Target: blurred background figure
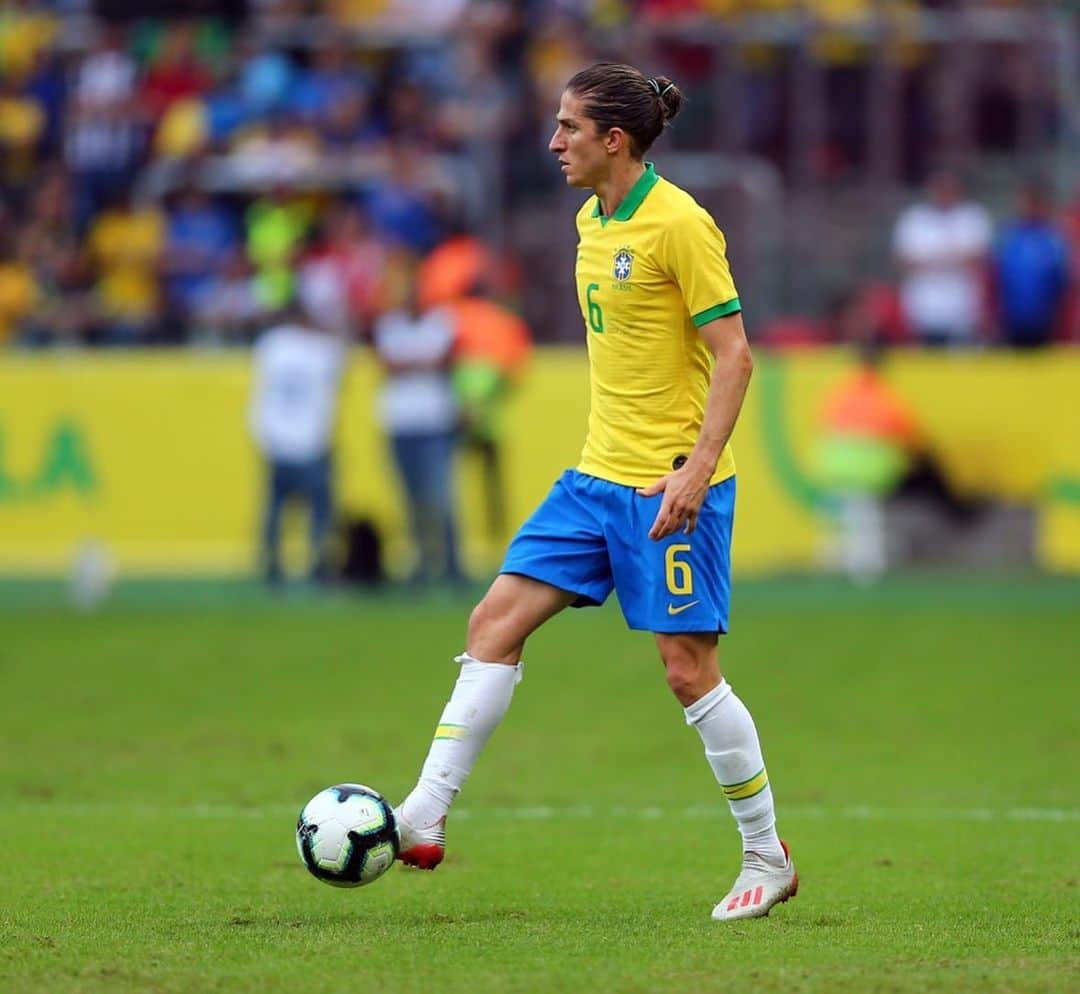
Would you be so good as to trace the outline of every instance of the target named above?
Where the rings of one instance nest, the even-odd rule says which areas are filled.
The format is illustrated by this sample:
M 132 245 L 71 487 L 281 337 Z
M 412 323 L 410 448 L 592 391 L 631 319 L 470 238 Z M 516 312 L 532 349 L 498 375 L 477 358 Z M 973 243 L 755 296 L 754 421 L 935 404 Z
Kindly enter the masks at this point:
M 907 208 L 899 217 L 894 234 L 894 251 L 902 273 L 901 298 L 906 318 L 920 343 L 929 346 L 969 346 L 977 343 L 984 303 L 985 268 L 991 241 L 992 225 L 989 213 L 978 203 L 964 199 L 959 179 L 952 173 L 943 171 L 935 174 L 929 182 L 926 199 Z
M 422 310 L 415 288 L 410 288 L 401 307 L 383 313 L 374 324 L 373 350 L 386 375 L 378 397 L 378 417 L 389 441 L 407 502 L 417 560 L 413 580 L 461 582 L 465 577 L 459 559 L 457 526 L 454 505 L 454 456 L 458 411 L 449 374 L 454 344 L 453 317 L 444 309 Z
M 221 268 L 214 273 L 205 288 L 193 301 L 194 311 L 191 330 L 193 340 L 204 344 L 221 345 L 249 345 L 267 316 L 268 310 L 262 303 L 254 270 L 243 251 L 237 249 L 230 254 Z
M 213 303 L 208 298 L 217 291 L 217 275 L 224 271 L 239 247 L 239 234 L 230 215 L 203 190 L 190 183 L 180 189 L 168 211 L 166 244 L 164 249 L 167 301 L 171 323 L 185 329 Z
M 248 256 L 255 268 L 255 283 L 260 302 L 267 310 L 277 310 L 296 295 L 296 262 L 313 221 L 311 203 L 296 195 L 285 186 L 275 184 L 268 195 L 255 200 L 245 211 L 246 245 Z
M 25 224 L 19 244 L 22 256 L 32 274 L 37 291 L 36 307 L 25 317 L 19 342 L 34 347 L 57 345 L 75 346 L 87 343 L 92 317 L 91 296 L 92 266 L 73 223 L 73 204 L 69 178 L 62 168 L 54 166 L 41 173 L 28 199 Z
M 507 518 L 503 460 L 500 443 L 505 407 L 528 361 L 532 345 L 529 327 L 519 315 L 493 298 L 495 291 L 509 292 L 516 275 L 479 239 L 460 230 L 425 257 L 418 274 L 418 291 L 423 308 L 444 307 L 453 317 L 455 343 L 452 382 L 460 413 L 460 442 L 466 453 L 477 456 L 481 465 L 488 537 L 496 544 L 507 538 Z
M 300 273 L 300 281 L 319 302 L 318 306 L 326 309 L 326 320 L 348 330 L 351 335 L 365 339 L 370 337 L 373 320 L 381 308 L 391 253 L 386 244 L 371 232 L 366 216 L 360 208 L 345 198 L 330 204 Z
M 1046 188 L 1040 181 L 1029 181 L 1018 196 L 1016 216 L 1003 230 L 996 245 L 993 257 L 993 272 L 1001 336 L 1004 344 L 1017 349 L 1044 346 L 1053 340 L 1064 319 L 1064 308 L 1071 275 L 1069 248 L 1063 232 L 1054 220 L 1052 201 Z
M 138 67 L 129 50 L 128 32 L 124 24 L 106 23 L 96 35 L 77 68 L 67 115 L 64 154 L 74 182 L 76 228 L 84 232 L 94 216 L 119 192 L 128 190 L 134 180 L 146 143 L 148 120 L 136 94 Z
M 842 571 L 857 582 L 872 582 L 884 573 L 888 565 L 884 499 L 896 492 L 921 449 L 921 433 L 912 407 L 883 377 L 881 365 L 884 353 L 880 342 L 872 337 L 857 344 L 857 367 L 845 376 L 826 394 L 818 456 L 820 479 L 833 500 L 838 532 L 834 560 Z
M 517 314 L 487 296 L 479 289 L 445 304 L 454 319 L 455 339 L 453 378 L 454 391 L 461 409 L 462 442 L 467 452 L 474 453 L 481 463 L 488 535 L 494 541 L 505 539 L 508 527 L 502 446 L 504 413 L 507 404 L 528 360 L 531 348 L 531 336 L 527 325 Z
M 16 244 L 11 231 L 0 228 L 0 346 L 8 344 L 21 336 L 39 299 L 39 288 L 31 268 Z
M 266 490 L 262 534 L 262 570 L 267 581 L 275 585 L 284 579 L 281 551 L 282 512 L 291 498 L 306 504 L 310 515 L 310 580 L 318 582 L 330 579 L 327 543 L 334 514 L 332 444 L 345 356 L 344 342 L 313 323 L 298 303 L 293 302 L 280 313 L 277 321 L 258 338 L 253 353 L 253 387 L 250 415 L 253 436 L 266 465 Z
M 120 186 L 109 194 L 109 206 L 94 218 L 87 236 L 88 247 L 96 279 L 93 292 L 95 311 L 95 338 L 101 345 L 114 346 L 157 344 L 163 339 L 163 304 L 159 274 L 166 246 L 167 229 L 164 215 L 155 205 L 136 203 L 131 188 Z

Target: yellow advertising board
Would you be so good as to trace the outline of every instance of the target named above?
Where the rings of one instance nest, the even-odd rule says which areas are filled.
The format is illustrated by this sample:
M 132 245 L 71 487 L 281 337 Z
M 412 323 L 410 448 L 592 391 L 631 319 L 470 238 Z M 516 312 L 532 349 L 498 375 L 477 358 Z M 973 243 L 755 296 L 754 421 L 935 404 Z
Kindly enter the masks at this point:
M 0 364 L 0 573 L 64 573 L 87 542 L 99 543 L 125 573 L 243 573 L 253 569 L 262 496 L 262 468 L 247 431 L 249 356 L 245 353 L 160 352 L 147 353 L 7 355 Z M 886 366 L 889 379 L 911 402 L 950 478 L 960 489 L 1036 506 L 1039 514 L 1038 558 L 1049 569 L 1080 572 L 1080 351 L 1056 350 L 1033 355 L 897 353 Z M 851 362 L 839 351 L 820 351 L 760 358 L 734 442 L 740 482 L 734 553 L 736 571 L 745 574 L 819 567 L 830 524 L 812 470 L 821 406 L 830 387 Z M 506 424 L 505 479 L 511 528 L 530 512 L 562 469 L 577 462 L 589 404 L 585 354 L 579 349 L 542 349 L 510 404 Z M 338 501 L 347 513 L 372 518 L 384 538 L 390 570 L 404 572 L 410 555 L 402 496 L 373 412 L 379 374 L 367 354 L 357 352 L 346 379 L 336 448 Z M 458 494 L 468 561 L 478 573 L 494 569 L 507 537 L 486 535 L 479 469 L 462 461 Z

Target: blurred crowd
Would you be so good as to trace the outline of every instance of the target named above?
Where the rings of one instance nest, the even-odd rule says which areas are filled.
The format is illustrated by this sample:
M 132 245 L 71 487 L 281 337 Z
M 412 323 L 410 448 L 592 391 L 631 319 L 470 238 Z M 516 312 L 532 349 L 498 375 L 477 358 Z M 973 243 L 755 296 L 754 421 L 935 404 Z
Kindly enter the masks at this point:
M 417 291 L 423 308 L 464 297 L 492 296 L 525 311 L 540 338 L 571 338 L 521 301 L 523 269 L 533 274 L 536 258 L 517 261 L 498 217 L 549 205 L 561 186 L 544 150 L 562 83 L 583 63 L 611 53 L 668 67 L 693 96 L 681 147 L 708 146 L 709 122 L 692 109 L 710 107 L 711 66 L 701 47 L 659 29 L 763 8 L 746 0 L 325 0 L 266 0 L 227 8 L 237 19 L 205 15 L 207 4 L 185 5 L 203 16 L 101 20 L 83 0 L 14 0 L 0 10 L 0 346 L 248 343 L 295 298 L 329 328 L 368 340 L 381 313 L 406 305 L 418 272 L 427 280 Z M 1059 214 L 1043 192 L 1027 192 L 1015 219 L 995 229 L 985 211 L 965 202 L 958 245 L 938 252 L 936 238 L 956 241 L 939 194 L 932 190 L 927 211 L 904 215 L 896 232 L 897 283 L 852 290 L 842 307 L 871 310 L 892 339 L 931 342 L 1012 341 L 1014 325 L 1023 345 L 1076 335 L 1067 300 L 1075 275 L 1080 208 Z M 775 105 L 777 73 L 751 71 L 746 108 L 748 152 L 784 162 L 786 154 L 772 125 L 788 112 Z M 932 284 L 935 266 L 953 273 L 921 297 L 977 293 L 977 315 L 959 318 L 963 328 L 918 313 L 916 283 Z M 775 342 L 842 338 L 833 315 L 823 322 L 788 322 L 754 331 Z M 867 0 L 816 0 L 808 6 L 823 19 L 853 17 L 875 6 Z M 820 159 L 829 174 L 843 174 L 843 134 Z M 1044 301 L 1017 304 L 1033 271 Z M 648 46 L 624 30 L 632 23 L 658 32 Z M 847 72 L 850 56 L 827 48 L 820 56 Z M 919 3 L 889 0 L 889 10 L 915 9 Z M 631 44 L 631 51 L 606 51 L 618 38 Z M 768 0 L 769 12 L 795 4 Z M 1015 307 L 1043 309 L 1016 317 Z
M 378 312 L 401 301 L 405 273 L 461 230 L 459 204 L 443 196 L 447 184 L 432 176 L 439 153 L 451 153 L 492 120 L 461 113 L 461 96 L 475 80 L 461 58 L 495 58 L 507 28 L 497 17 L 470 51 L 407 46 L 365 58 L 338 39 L 300 50 L 248 43 L 245 30 L 214 19 L 90 24 L 94 38 L 76 52 L 62 51 L 56 43 L 61 21 L 31 4 L 0 21 L 0 185 L 0 343 L 123 345 L 205 341 L 247 343 L 266 320 L 299 293 L 320 319 L 364 337 Z M 498 291 L 509 268 L 499 265 L 469 276 Z M 225 162 L 224 181 L 207 181 L 206 162 Z
M 1032 176 L 1017 188 L 1012 213 L 996 225 L 986 206 L 966 196 L 959 176 L 944 169 L 932 175 L 924 197 L 901 211 L 892 230 L 895 281 L 872 281 L 838 293 L 822 318 L 779 319 L 762 329 L 757 340 L 776 347 L 797 347 L 838 342 L 862 346 L 871 343 L 894 346 L 913 345 L 931 348 L 968 348 L 996 346 L 1024 349 L 1080 340 L 1080 201 L 1070 210 L 1057 210 L 1045 180 Z

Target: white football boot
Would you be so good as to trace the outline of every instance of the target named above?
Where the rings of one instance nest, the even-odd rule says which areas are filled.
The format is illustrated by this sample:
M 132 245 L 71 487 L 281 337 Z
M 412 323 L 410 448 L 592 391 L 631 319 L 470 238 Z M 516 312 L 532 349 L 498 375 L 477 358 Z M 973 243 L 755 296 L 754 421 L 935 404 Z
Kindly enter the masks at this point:
M 774 906 L 796 896 L 798 890 L 799 878 L 787 844 L 781 841 L 787 862 L 784 867 L 773 866 L 754 853 L 744 854 L 742 869 L 731 890 L 712 911 L 712 918 L 719 921 L 731 921 L 747 918 L 767 916 Z
M 399 852 L 397 858 L 406 865 L 426 870 L 433 870 L 444 860 L 446 841 L 445 826 L 446 820 L 445 816 L 427 828 L 417 828 L 406 821 L 398 808 L 395 812 L 397 820 L 399 839 Z

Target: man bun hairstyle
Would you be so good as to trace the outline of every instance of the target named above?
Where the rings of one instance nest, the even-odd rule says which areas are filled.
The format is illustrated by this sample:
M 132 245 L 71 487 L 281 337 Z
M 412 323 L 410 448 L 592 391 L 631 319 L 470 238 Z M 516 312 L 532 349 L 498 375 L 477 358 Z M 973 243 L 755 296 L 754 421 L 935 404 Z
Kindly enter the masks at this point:
M 626 64 L 602 62 L 576 73 L 565 88 L 583 102 L 585 115 L 594 121 L 599 131 L 605 132 L 612 128 L 620 128 L 629 135 L 632 156 L 640 160 L 680 110 L 684 99 L 677 85 L 666 76 L 647 77 L 634 67 Z
M 664 123 L 665 127 L 675 118 L 681 109 L 683 102 L 683 95 L 675 83 L 666 76 L 650 77 L 647 82 L 655 92 L 661 103 Z

